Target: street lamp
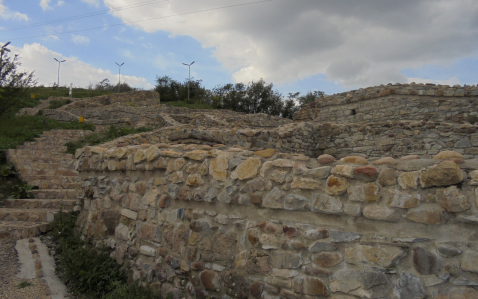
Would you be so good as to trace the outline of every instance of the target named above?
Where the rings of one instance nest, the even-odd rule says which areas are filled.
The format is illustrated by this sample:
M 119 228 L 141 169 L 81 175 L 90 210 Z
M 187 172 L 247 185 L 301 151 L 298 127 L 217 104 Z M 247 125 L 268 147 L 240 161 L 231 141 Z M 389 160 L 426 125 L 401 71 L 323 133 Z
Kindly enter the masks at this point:
M 55 58 L 53 59 L 59 63 L 58 72 L 58 78 L 57 89 L 57 93 L 58 95 L 59 85 L 59 78 L 60 66 L 61 62 L 65 62 L 66 60 L 59 61 L 59 60 Z
M 119 78 L 118 89 L 118 93 L 120 93 L 120 71 L 121 67 L 124 63 L 124 62 L 120 64 L 119 65 L 116 61 L 115 63 L 119 66 Z
M 189 99 L 189 93 L 190 77 L 190 67 L 193 63 L 194 64 L 195 61 L 193 61 L 193 62 L 189 64 L 185 63 L 182 64 L 188 66 L 189 70 L 189 74 L 188 85 L 188 101 Z

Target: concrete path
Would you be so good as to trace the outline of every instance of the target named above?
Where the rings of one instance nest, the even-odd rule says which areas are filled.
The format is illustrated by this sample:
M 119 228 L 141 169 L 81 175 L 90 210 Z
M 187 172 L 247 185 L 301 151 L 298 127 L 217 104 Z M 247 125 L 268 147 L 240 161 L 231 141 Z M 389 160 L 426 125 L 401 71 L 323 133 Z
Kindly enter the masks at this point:
M 67 293 L 66 287 L 55 274 L 55 263 L 53 257 L 49 255 L 47 247 L 43 244 L 39 238 L 26 239 L 18 240 L 15 248 L 17 249 L 20 265 L 20 271 L 17 277 L 26 279 L 37 278 L 43 278 L 46 282 L 50 290 L 50 299 L 62 299 L 66 297 Z

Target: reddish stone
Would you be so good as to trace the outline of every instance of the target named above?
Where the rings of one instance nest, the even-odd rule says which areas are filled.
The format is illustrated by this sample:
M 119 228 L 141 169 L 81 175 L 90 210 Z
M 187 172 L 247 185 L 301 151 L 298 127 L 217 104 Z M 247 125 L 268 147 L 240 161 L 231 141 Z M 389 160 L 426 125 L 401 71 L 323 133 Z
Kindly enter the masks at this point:
M 355 178 L 361 180 L 369 182 L 371 182 L 375 181 L 379 173 L 378 169 L 372 166 L 363 166 L 355 168 L 354 173 Z
M 158 208 L 167 208 L 165 207 L 169 206 L 170 201 L 168 195 L 163 195 L 159 200 L 158 206 L 160 207 Z
M 340 255 L 337 253 L 322 252 L 313 257 L 313 261 L 318 265 L 324 267 L 331 267 L 337 264 L 342 260 Z
M 201 271 L 200 278 L 202 283 L 208 291 L 209 290 L 216 291 L 216 290 L 221 288 L 220 281 L 220 279 L 216 272 L 212 270 L 207 270 L 202 272 Z
M 336 161 L 336 159 L 332 156 L 327 154 L 323 154 L 317 158 L 317 162 L 321 164 L 328 164 Z
M 303 269 L 304 273 L 308 275 L 317 276 L 328 276 L 332 275 L 332 272 L 327 270 L 322 269 L 310 266 L 304 266 Z
M 265 222 L 264 222 L 259 225 L 259 226 L 261 230 L 265 233 L 269 233 L 276 234 L 281 233 L 281 231 L 282 231 L 280 227 L 271 223 Z
M 191 266 L 191 270 L 200 271 L 202 271 L 204 268 L 204 263 L 202 262 L 193 262 L 192 264 L 191 262 L 190 268 Z
M 289 227 L 285 225 L 283 227 L 283 231 L 286 235 L 286 236 L 290 238 L 295 236 L 297 232 L 297 229 L 294 227 Z
M 260 297 L 262 293 L 263 289 L 263 285 L 262 282 L 258 281 L 256 281 L 252 283 L 250 287 L 250 294 L 254 297 Z

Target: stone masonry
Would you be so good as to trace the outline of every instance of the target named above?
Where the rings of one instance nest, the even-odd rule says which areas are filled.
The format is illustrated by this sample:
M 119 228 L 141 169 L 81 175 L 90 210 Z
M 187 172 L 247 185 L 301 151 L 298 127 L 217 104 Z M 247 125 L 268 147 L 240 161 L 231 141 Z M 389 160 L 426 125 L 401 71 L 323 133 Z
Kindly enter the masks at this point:
M 65 154 L 65 143 L 90 133 L 87 131 L 54 130 L 45 132 L 33 142 L 28 142 L 16 149 L 6 150 L 7 160 L 14 165 L 21 179 L 31 185 L 39 187 L 33 190 L 34 199 L 7 199 L 5 208 L 0 208 L 0 237 L 13 236 L 18 239 L 36 236 L 49 230 L 49 223 L 53 220 L 54 214 L 62 208 L 64 212 L 71 211 L 75 204 L 80 185 L 80 178 L 75 168 L 75 161 L 71 154 Z
M 78 170 L 82 178 L 82 194 L 77 202 L 83 206 L 77 225 L 84 236 L 102 242 L 113 249 L 112 258 L 128 267 L 132 282 L 138 279 L 166 295 L 171 291 L 173 298 L 348 298 L 478 298 L 478 292 L 474 288 L 478 283 L 478 211 L 477 207 L 478 161 L 452 151 L 441 152 L 430 159 L 420 159 L 417 155 L 395 158 L 367 159 L 356 156 L 344 157 L 338 161 L 330 155 L 322 155 L 316 159 L 300 154 L 280 153 L 274 149 L 252 150 L 238 146 L 183 144 L 175 145 L 160 143 L 110 147 L 86 147 L 76 152 Z

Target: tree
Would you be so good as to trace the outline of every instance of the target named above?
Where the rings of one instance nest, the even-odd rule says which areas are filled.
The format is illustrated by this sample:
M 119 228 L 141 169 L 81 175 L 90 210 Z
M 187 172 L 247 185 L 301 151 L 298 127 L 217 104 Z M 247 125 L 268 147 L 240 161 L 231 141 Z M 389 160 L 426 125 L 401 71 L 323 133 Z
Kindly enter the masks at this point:
M 25 71 L 17 71 L 21 64 L 19 60 L 19 57 L 16 53 L 12 59 L 7 53 L 11 51 L 6 46 L 10 43 L 8 43 L 0 49 L 0 115 L 5 114 L 8 110 L 13 108 L 20 103 L 20 101 L 28 94 L 28 88 L 34 86 L 36 82 L 33 77 L 34 72 L 29 73 Z
M 313 91 L 309 91 L 303 96 L 298 96 L 301 94 L 298 92 L 294 94 L 298 101 L 301 108 L 310 103 L 315 101 L 318 98 L 324 96 L 325 93 L 323 91 L 319 91 L 315 90 Z

